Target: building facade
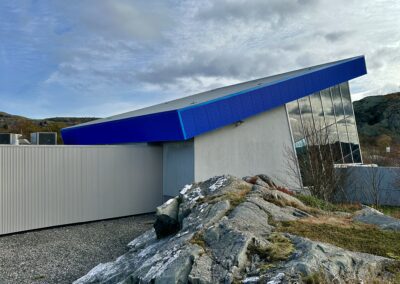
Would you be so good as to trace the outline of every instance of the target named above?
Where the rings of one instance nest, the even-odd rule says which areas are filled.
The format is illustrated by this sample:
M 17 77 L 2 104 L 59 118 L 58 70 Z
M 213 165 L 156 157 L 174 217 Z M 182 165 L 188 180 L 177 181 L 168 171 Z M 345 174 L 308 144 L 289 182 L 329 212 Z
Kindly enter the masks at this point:
M 286 156 L 288 151 L 292 151 L 300 158 L 307 154 L 306 149 L 315 149 L 325 159 L 329 158 L 334 163 L 362 163 L 362 158 L 349 88 L 348 81 L 367 73 L 364 56 L 360 56 L 290 72 L 217 89 L 127 113 L 63 129 L 62 136 L 66 144 L 90 145 L 142 143 L 162 148 L 163 180 L 163 195 L 174 196 L 185 184 L 206 179 L 212 176 L 224 174 L 242 176 L 266 173 L 289 187 L 302 187 L 301 183 L 287 173 L 288 162 Z

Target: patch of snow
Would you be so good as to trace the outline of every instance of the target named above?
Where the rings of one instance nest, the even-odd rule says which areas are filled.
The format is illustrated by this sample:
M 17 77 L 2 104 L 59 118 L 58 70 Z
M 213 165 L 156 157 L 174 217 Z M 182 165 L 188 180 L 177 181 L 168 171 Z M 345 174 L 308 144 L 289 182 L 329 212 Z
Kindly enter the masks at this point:
M 285 274 L 283 273 L 278 273 L 276 276 L 272 277 L 270 281 L 267 282 L 267 284 L 278 284 L 282 283 L 283 278 L 284 280 Z
M 228 181 L 226 177 L 220 177 L 214 184 L 209 187 L 209 190 L 212 192 L 218 189 L 223 186 L 224 182 Z
M 184 186 L 184 187 L 180 192 L 180 194 L 185 195 L 189 189 L 190 190 L 192 188 L 192 184 L 188 184 Z

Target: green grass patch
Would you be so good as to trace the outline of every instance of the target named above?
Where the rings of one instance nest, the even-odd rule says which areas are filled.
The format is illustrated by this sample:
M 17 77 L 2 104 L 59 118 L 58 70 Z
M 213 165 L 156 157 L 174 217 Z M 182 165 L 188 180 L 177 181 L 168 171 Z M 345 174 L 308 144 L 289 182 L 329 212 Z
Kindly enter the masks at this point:
M 330 212 L 340 211 L 345 212 L 354 212 L 361 209 L 362 208 L 360 204 L 335 204 L 325 201 L 314 196 L 308 195 L 303 195 L 299 194 L 299 195 L 294 196 L 301 201 L 306 205 L 310 207 Z
M 392 278 L 390 282 L 388 283 L 400 283 L 400 261 L 395 261 L 397 262 L 387 263 L 383 268 L 383 270 L 391 274 L 392 276 Z M 377 283 L 379 283 L 378 281 Z
M 381 230 L 374 226 L 363 224 L 351 224 L 347 226 L 343 226 L 332 224 L 325 224 L 309 222 L 306 219 L 301 221 L 297 221 L 281 222 L 277 229 L 279 232 L 285 232 L 304 237 L 317 241 L 329 243 L 348 250 L 373 254 L 396 259 L 400 256 L 400 232 L 385 230 Z
M 380 211 L 385 214 L 393 217 L 396 218 L 400 219 L 400 207 L 390 206 L 381 206 L 377 209 Z

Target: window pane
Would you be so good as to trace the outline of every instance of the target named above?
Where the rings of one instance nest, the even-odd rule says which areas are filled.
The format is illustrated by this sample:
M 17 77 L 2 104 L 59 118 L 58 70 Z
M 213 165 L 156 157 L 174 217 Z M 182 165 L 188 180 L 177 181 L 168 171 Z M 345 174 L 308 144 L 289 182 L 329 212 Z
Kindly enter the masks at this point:
M 338 121 L 344 118 L 344 111 L 342 103 L 341 94 L 339 88 L 339 86 L 335 86 L 331 88 L 332 99 L 333 101 L 335 113 L 337 121 Z
M 303 133 L 302 128 L 300 113 L 297 100 L 287 103 L 286 105 L 289 116 L 289 119 L 293 134 L 293 138 L 295 142 L 301 141 L 304 138 L 302 134 Z
M 324 112 L 326 124 L 328 126 L 334 124 L 335 122 L 334 110 L 332 102 L 331 95 L 329 89 L 326 89 L 320 92 L 322 101 L 322 104 Z
M 312 110 L 313 115 L 314 123 L 316 130 L 320 130 L 324 128 L 325 128 L 325 124 L 324 113 L 323 111 L 321 98 L 319 92 L 317 92 L 310 96 L 310 99 Z
M 346 117 L 350 116 L 354 118 L 354 114 L 351 100 L 349 87 L 347 82 L 346 82 L 339 85 L 342 97 L 342 99 L 345 115 Z
M 343 163 L 339 137 L 337 130 L 336 121 L 334 113 L 334 108 L 331 96 L 330 88 L 320 91 L 325 120 L 327 126 L 326 130 L 329 137 L 329 141 L 333 159 L 335 163 Z
M 336 124 L 335 124 L 328 126 L 327 131 L 329 136 L 330 144 L 331 149 L 334 162 L 339 164 L 342 163 L 343 163 L 342 156 L 341 148 L 337 131 Z
M 356 122 L 355 121 L 354 112 L 352 103 L 351 98 L 348 82 L 346 82 L 339 85 L 342 97 L 343 106 L 346 119 L 346 123 L 348 134 L 350 146 L 352 153 L 354 163 L 361 163 L 361 159 L 359 142 L 357 134 Z
M 356 163 L 361 163 L 361 159 L 359 142 L 357 134 L 357 129 L 355 124 L 348 123 L 347 126 L 349 137 L 350 146 L 353 154 L 353 162 Z
M 353 157 L 354 163 L 362 163 L 361 155 L 360 153 L 360 149 L 358 148 L 354 150 L 353 153 Z
M 307 136 L 311 135 L 314 130 L 314 126 L 312 116 L 312 111 L 310 102 L 309 97 L 304 97 L 298 100 L 300 109 L 301 116 L 303 127 L 303 136 Z
M 332 99 L 333 101 L 336 118 L 337 126 L 343 157 L 345 163 L 352 163 L 351 150 L 348 137 L 344 112 L 339 86 L 335 86 L 331 88 Z

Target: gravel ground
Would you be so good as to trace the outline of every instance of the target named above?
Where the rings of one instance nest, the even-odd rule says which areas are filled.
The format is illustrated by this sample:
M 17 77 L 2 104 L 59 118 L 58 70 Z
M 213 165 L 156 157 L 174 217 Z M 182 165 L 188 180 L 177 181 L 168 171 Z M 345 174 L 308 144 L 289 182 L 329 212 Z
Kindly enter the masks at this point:
M 145 215 L 67 226 L 23 233 L 0 237 L 0 283 L 70 283 L 85 274 L 96 265 L 113 260 L 127 251 L 126 245 L 133 239 L 152 226 L 154 219 L 154 214 Z

